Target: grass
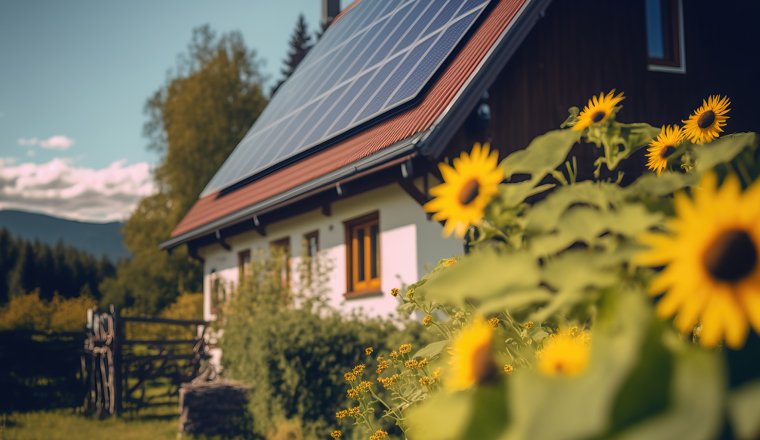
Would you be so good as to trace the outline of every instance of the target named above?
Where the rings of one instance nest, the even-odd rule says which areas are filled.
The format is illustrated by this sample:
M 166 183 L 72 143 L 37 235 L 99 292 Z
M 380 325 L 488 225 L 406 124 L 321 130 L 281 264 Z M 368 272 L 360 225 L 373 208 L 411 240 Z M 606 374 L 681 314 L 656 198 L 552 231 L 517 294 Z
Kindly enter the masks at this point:
M 152 419 L 148 417 L 134 417 L 112 418 L 101 420 L 78 414 L 71 410 L 59 410 L 47 412 L 16 413 L 0 416 L 0 440 L 69 440 L 86 439 L 135 440 L 149 439 L 154 440 L 176 440 L 178 436 L 178 421 L 176 417 L 172 418 Z

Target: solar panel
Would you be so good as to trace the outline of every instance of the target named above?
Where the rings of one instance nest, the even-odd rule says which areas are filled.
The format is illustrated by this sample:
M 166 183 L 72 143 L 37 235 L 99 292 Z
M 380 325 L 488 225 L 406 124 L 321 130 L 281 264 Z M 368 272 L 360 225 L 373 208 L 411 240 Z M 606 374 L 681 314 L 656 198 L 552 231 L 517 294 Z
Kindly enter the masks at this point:
M 201 197 L 229 187 L 287 161 L 303 156 L 329 140 L 359 125 L 369 121 L 415 98 L 482 12 L 490 0 L 363 0 L 326 31 L 316 46 L 312 48 L 293 74 L 279 89 L 253 126 L 205 188 Z

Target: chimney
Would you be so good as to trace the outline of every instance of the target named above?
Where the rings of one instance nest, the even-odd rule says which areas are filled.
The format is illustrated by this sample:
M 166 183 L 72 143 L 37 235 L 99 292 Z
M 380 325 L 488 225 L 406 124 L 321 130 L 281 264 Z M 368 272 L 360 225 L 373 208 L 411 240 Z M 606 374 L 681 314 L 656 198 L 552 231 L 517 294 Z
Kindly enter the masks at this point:
M 340 0 L 322 0 L 322 29 L 326 30 L 331 23 L 334 18 L 340 13 Z

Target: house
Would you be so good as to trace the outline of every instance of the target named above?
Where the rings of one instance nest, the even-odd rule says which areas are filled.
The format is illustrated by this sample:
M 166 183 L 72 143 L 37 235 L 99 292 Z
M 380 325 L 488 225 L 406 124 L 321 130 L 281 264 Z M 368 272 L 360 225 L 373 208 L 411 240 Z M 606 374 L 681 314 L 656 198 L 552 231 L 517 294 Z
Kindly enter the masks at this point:
M 442 225 L 428 219 L 421 206 L 430 199 L 428 189 L 442 181 L 435 164 L 469 150 L 475 142 L 489 139 L 502 157 L 527 145 L 533 137 L 558 127 L 571 105 L 584 105 L 590 96 L 615 88 L 629 96 L 619 119 L 663 125 L 681 122 L 711 93 L 732 97 L 729 131 L 755 130 L 760 100 L 758 50 L 751 30 L 760 17 L 758 2 L 716 2 L 705 0 L 360 0 L 345 8 L 271 102 L 161 248 L 168 249 L 187 244 L 190 254 L 204 263 L 205 318 L 214 320 L 212 289 L 221 280 L 235 284 L 257 251 L 284 250 L 293 269 L 302 255 L 324 254 L 333 264 L 330 282 L 332 305 L 347 312 L 358 309 L 373 315 L 392 314 L 399 302 L 389 292 L 421 278 L 439 259 L 463 252 L 461 240 L 441 238 Z M 594 147 L 579 145 L 575 153 L 582 163 L 590 164 L 597 153 Z M 630 160 L 628 172 L 640 173 L 644 163 L 644 150 Z

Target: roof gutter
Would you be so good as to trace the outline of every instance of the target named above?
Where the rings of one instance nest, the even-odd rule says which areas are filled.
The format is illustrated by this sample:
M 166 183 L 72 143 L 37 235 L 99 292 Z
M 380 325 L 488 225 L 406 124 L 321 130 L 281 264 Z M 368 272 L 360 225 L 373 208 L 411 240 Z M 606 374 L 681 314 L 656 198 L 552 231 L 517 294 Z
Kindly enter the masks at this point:
M 438 159 L 460 126 L 464 123 L 483 95 L 490 87 L 540 18 L 543 18 L 551 0 L 526 0 L 522 6 L 483 58 L 480 64 L 460 89 L 449 105 L 425 134 L 424 138 L 420 142 L 420 153 L 430 160 Z
M 210 234 L 220 229 L 282 206 L 314 193 L 322 191 L 335 184 L 354 179 L 383 168 L 408 159 L 408 153 L 413 152 L 416 148 L 419 141 L 427 132 L 421 132 L 397 142 L 371 155 L 300 185 L 257 203 L 163 242 L 158 246 L 162 250 L 168 250 L 189 242 L 204 235 Z

